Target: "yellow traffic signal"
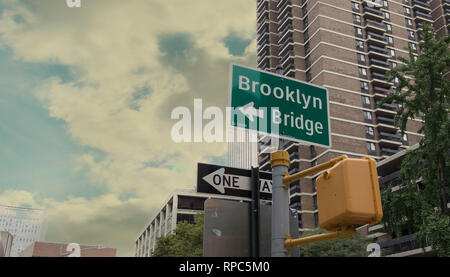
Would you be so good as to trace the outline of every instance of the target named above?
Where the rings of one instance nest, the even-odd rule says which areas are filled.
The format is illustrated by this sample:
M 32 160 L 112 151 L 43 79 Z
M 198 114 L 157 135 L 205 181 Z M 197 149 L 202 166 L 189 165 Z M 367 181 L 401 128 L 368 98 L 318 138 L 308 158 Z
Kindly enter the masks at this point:
M 319 224 L 321 228 L 331 231 L 336 231 L 348 226 L 358 226 L 378 223 L 382 217 L 382 209 L 376 164 L 373 159 L 367 157 L 362 159 L 358 159 L 348 158 L 344 159 L 318 177 L 317 182 L 317 194 L 319 217 Z

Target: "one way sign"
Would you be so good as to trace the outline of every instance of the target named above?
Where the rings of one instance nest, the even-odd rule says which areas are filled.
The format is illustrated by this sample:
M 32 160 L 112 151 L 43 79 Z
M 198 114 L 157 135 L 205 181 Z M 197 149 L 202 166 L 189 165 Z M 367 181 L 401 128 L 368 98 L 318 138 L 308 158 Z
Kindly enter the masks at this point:
M 245 197 L 251 198 L 251 170 L 245 169 L 228 167 L 209 164 L 198 163 L 197 190 L 199 192 Z M 272 174 L 265 172 L 259 172 L 260 188 L 260 195 L 261 199 L 271 199 L 272 189 Z

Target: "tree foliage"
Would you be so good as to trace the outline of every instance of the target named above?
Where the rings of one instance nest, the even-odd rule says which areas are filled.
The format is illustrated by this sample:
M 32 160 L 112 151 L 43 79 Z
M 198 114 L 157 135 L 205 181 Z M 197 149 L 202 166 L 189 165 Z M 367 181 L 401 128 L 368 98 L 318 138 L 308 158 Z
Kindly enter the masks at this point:
M 434 249 L 438 251 L 438 255 L 448 256 L 450 250 L 449 229 L 449 218 L 450 214 L 447 205 L 449 195 L 450 147 L 449 92 L 449 82 L 445 74 L 449 71 L 450 61 L 449 48 L 450 36 L 447 35 L 437 40 L 434 31 L 426 24 L 421 34 L 423 39 L 419 44 L 421 52 L 418 58 L 414 57 L 412 49 L 409 49 L 409 58 L 398 58 L 404 63 L 392 69 L 386 74 L 390 81 L 396 81 L 396 92 L 386 97 L 379 105 L 386 103 L 399 104 L 399 109 L 395 118 L 395 123 L 404 135 L 409 119 L 420 119 L 424 122 L 418 132 L 424 135 L 419 144 L 418 149 L 409 151 L 403 160 L 400 173 L 402 184 L 401 193 L 392 192 L 392 186 L 388 186 L 382 193 L 383 209 L 383 222 L 388 231 L 397 236 L 401 236 L 403 228 L 407 227 L 409 232 L 415 233 L 420 241 L 430 243 Z M 422 184 L 419 190 L 418 181 Z
M 155 251 L 152 256 L 155 257 L 202 257 L 203 251 L 203 233 L 204 219 L 203 214 L 197 214 L 195 217 L 195 224 L 191 224 L 187 222 L 179 222 L 175 230 L 174 234 L 170 234 L 157 239 Z
M 357 236 L 350 238 L 328 240 L 322 242 L 318 242 L 300 246 L 300 253 L 301 257 L 366 257 L 370 254 L 366 250 L 368 245 L 373 241 L 369 238 L 358 235 Z M 301 236 L 303 237 L 324 233 L 327 232 L 321 229 L 317 229 L 317 230 L 306 232 Z

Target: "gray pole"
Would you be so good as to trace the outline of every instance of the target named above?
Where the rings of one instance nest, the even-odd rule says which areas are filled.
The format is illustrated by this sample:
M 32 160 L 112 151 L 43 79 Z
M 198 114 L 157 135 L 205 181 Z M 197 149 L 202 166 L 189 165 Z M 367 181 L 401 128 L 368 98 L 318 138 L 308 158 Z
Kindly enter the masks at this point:
M 272 179 L 272 236 L 271 251 L 272 257 L 289 257 L 285 245 L 286 236 L 289 235 L 289 189 L 285 188 L 283 178 L 289 167 L 290 162 L 288 152 L 284 150 L 281 150 L 271 153 Z

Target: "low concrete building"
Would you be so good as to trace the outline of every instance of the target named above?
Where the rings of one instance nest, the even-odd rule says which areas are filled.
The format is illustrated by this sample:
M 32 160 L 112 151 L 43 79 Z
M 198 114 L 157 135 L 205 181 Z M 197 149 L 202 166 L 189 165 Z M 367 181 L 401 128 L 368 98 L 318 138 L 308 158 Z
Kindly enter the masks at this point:
M 66 243 L 36 242 L 31 244 L 21 252 L 19 253 L 19 257 L 116 257 L 117 248 L 104 248 L 100 246 L 93 246 L 73 244 L 75 247 L 67 247 L 70 245 Z M 77 251 L 79 246 L 79 252 Z
M 175 190 L 163 203 L 160 209 L 151 218 L 150 222 L 147 223 L 145 228 L 140 233 L 136 241 L 135 250 L 135 257 L 151 257 L 156 247 L 156 242 L 157 238 L 173 233 L 176 227 L 177 223 L 184 221 L 191 223 L 194 223 L 194 215 L 204 211 L 204 203 L 206 199 L 219 199 L 239 201 L 250 201 L 246 198 L 225 195 L 202 193 L 192 190 Z

